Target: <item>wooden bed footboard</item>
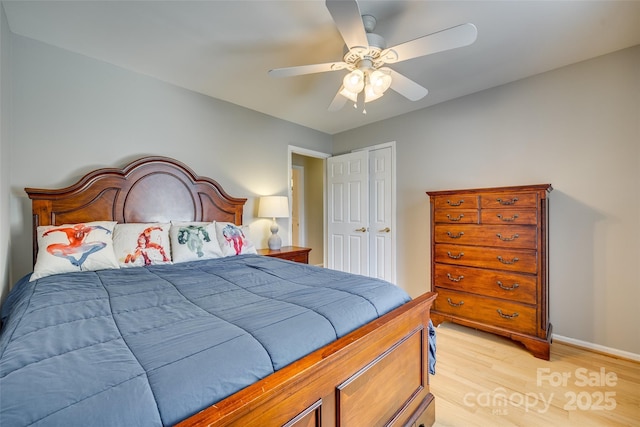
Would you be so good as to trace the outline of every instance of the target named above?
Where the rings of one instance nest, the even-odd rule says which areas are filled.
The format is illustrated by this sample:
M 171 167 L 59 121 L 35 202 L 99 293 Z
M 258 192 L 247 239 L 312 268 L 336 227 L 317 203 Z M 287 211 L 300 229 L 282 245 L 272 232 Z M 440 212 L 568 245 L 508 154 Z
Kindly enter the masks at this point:
M 347 427 L 400 426 L 431 426 L 435 419 L 435 403 L 428 385 L 428 331 L 429 311 L 436 294 L 430 292 L 423 295 L 340 339 L 334 343 L 305 357 L 182 422 L 178 426 L 297 426 Z

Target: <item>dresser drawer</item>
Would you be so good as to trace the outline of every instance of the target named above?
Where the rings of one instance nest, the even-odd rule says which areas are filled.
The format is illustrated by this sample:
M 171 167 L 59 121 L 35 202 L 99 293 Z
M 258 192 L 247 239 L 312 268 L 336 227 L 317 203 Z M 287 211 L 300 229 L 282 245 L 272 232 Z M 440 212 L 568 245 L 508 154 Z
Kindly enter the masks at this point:
M 488 193 L 480 194 L 480 205 L 483 209 L 485 208 L 524 207 L 537 208 L 538 196 L 535 192 L 528 193 L 510 192 L 505 192 L 503 193 Z
M 451 243 L 467 245 L 534 249 L 535 249 L 537 244 L 537 230 L 535 226 L 471 225 L 473 224 L 461 225 L 443 225 L 435 225 L 434 239 L 436 243 Z
M 514 331 L 532 335 L 536 334 L 536 311 L 535 307 L 508 301 L 448 290 L 441 288 L 435 288 L 438 295 L 434 304 L 434 309 L 439 312 L 504 328 Z
M 300 263 L 307 264 L 308 264 L 309 253 L 301 252 L 299 253 L 292 254 L 285 256 L 279 258 L 284 259 Z
M 434 197 L 433 201 L 435 209 L 477 209 L 479 205 L 478 196 L 473 194 L 453 194 L 451 195 L 443 195 Z
M 536 304 L 536 276 L 532 275 L 507 272 L 444 264 L 435 264 L 434 285 L 438 287 L 478 294 L 532 304 Z
M 521 225 L 537 225 L 537 211 L 533 209 L 483 209 L 480 214 L 482 224 Z
M 435 210 L 434 217 L 434 221 L 437 223 L 468 224 L 477 224 L 479 217 L 478 210 L 450 209 L 445 208 L 441 209 Z
M 537 273 L 537 255 L 535 250 L 503 248 L 490 248 L 460 245 L 440 244 L 435 244 L 435 262 L 492 269 L 532 273 Z

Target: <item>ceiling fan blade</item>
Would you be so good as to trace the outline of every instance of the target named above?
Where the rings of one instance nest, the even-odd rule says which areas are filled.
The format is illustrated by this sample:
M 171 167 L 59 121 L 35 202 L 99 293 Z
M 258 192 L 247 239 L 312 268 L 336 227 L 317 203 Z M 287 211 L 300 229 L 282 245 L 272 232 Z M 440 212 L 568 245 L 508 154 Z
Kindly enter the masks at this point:
M 359 47 L 368 48 L 368 42 L 361 14 L 356 0 L 326 0 L 326 6 L 330 13 L 345 43 L 349 49 Z
M 346 103 L 348 99 L 340 94 L 343 88 L 343 86 L 341 86 L 331 103 L 328 108 L 328 111 L 337 111 L 341 109 Z
M 385 70 L 389 70 L 392 80 L 390 88 L 400 94 L 412 101 L 418 101 L 428 94 L 428 90 L 405 76 L 395 71 L 385 68 Z
M 327 63 L 307 65 L 273 69 L 268 72 L 270 76 L 277 77 L 287 77 L 332 71 L 341 70 L 346 68 L 347 64 L 343 62 L 334 62 L 332 63 Z
M 394 63 L 412 59 L 418 57 L 448 50 L 469 45 L 475 42 L 477 35 L 477 29 L 475 25 L 470 23 L 466 23 L 418 38 L 395 46 L 387 49 L 380 54 L 384 59 L 385 63 Z

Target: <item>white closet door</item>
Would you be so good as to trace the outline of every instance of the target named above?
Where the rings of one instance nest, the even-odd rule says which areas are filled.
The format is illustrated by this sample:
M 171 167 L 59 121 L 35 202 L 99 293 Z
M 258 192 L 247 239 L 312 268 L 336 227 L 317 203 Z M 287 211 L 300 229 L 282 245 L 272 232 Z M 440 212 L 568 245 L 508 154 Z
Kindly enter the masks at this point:
M 391 147 L 387 147 L 369 151 L 370 174 L 369 179 L 370 206 L 369 213 L 370 265 L 369 276 L 389 281 L 394 282 L 394 241 L 395 231 L 392 219 L 393 211 L 393 180 L 392 151 Z
M 328 202 L 327 222 L 328 234 L 328 267 L 337 270 L 364 275 L 369 275 L 369 241 L 368 237 L 369 217 L 369 154 L 366 150 L 328 158 L 327 164 Z

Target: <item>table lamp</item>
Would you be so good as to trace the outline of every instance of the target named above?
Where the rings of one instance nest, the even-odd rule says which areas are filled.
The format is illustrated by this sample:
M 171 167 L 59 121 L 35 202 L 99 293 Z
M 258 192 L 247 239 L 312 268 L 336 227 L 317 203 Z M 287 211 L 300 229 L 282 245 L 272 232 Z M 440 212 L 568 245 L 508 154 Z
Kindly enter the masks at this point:
M 289 210 L 288 197 L 284 196 L 264 196 L 260 198 L 258 216 L 261 217 L 268 217 L 273 219 L 273 222 L 270 228 L 271 233 L 272 233 L 268 240 L 268 247 L 272 250 L 279 250 L 282 245 L 281 237 L 277 234 L 279 229 L 275 218 L 285 218 L 289 217 Z

